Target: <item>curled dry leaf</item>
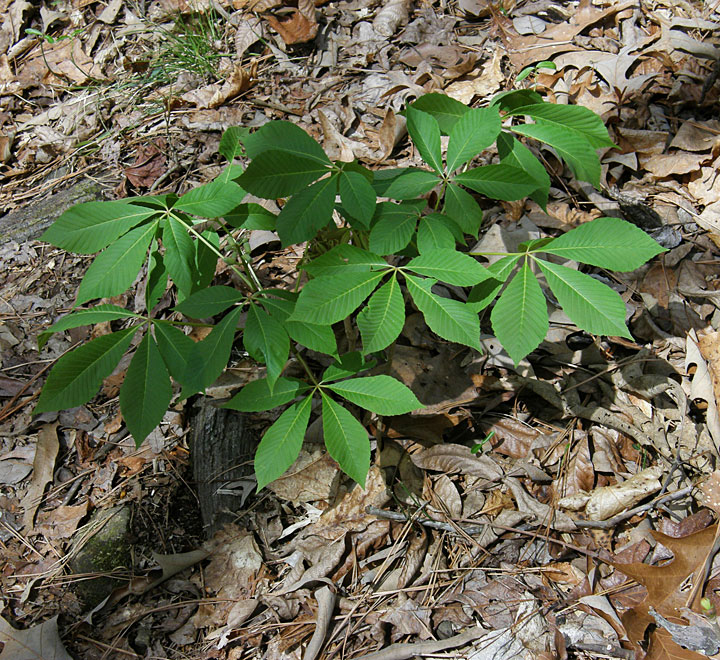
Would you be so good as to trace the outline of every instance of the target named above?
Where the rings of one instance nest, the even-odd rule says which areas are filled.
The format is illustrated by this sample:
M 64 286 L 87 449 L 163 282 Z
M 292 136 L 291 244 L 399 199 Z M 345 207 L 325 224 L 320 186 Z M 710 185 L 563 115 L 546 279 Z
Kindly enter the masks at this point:
M 299 0 L 298 5 L 298 10 L 292 13 L 288 19 L 281 20 L 273 16 L 268 16 L 267 20 L 271 27 L 276 30 L 286 44 L 289 45 L 308 42 L 316 37 L 319 27 L 315 16 L 315 3 L 311 0 Z
M 662 469 L 658 466 L 654 466 L 642 471 L 621 483 L 596 489 L 591 494 L 585 509 L 588 519 L 598 521 L 607 519 L 632 507 L 649 495 L 661 489 L 660 479 L 662 475 Z
M 687 371 L 693 364 L 696 368 L 692 380 L 690 397 L 694 400 L 699 399 L 703 400 L 707 403 L 706 418 L 708 430 L 716 445 L 720 447 L 720 418 L 717 404 L 720 393 L 720 354 L 717 347 L 720 333 L 714 332 L 704 336 L 702 347 L 694 330 L 690 330 L 687 337 L 685 367 Z
M 234 39 L 237 59 L 241 58 L 247 49 L 258 40 L 265 38 L 264 23 L 258 17 L 249 17 L 238 25 Z
M 412 456 L 413 463 L 422 469 L 439 471 L 447 473 L 460 473 L 484 478 L 487 485 L 500 480 L 504 475 L 503 469 L 489 456 L 484 454 L 474 455 L 468 447 L 456 444 L 440 444 Z
M 221 84 L 217 83 L 213 83 L 201 88 L 183 94 L 181 98 L 186 101 L 195 105 L 199 108 L 215 108 L 220 106 L 229 100 L 249 89 L 252 83 L 252 75 L 243 66 L 235 65 L 229 77 Z
M 58 423 L 44 425 L 38 433 L 37 446 L 33 463 L 33 473 L 31 481 L 24 499 L 25 508 L 23 516 L 23 528 L 27 534 L 32 528 L 34 521 L 35 513 L 39 505 L 46 486 L 53 478 L 54 468 L 59 448 L 59 441 L 57 435 Z
M 702 496 L 702 504 L 714 511 L 717 517 L 720 518 L 720 470 L 716 470 L 701 484 L 700 489 Z
M 57 615 L 49 620 L 24 630 L 18 630 L 12 627 L 4 618 L 0 617 L 0 640 L 4 645 L 0 656 L 0 660 L 37 660 L 41 658 L 45 660 L 73 660 L 63 645 L 58 632 Z
M 391 37 L 401 25 L 404 25 L 409 19 L 409 12 L 411 0 L 390 0 L 384 3 L 378 12 L 373 22 L 373 26 L 376 31 L 383 36 L 387 37 Z

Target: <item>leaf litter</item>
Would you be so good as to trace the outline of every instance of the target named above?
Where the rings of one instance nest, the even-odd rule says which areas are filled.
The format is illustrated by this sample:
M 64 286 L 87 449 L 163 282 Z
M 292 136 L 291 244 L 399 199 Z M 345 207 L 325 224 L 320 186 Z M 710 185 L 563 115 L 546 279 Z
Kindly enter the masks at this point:
M 415 415 L 364 420 L 375 441 L 376 460 L 364 491 L 344 481 L 311 430 L 299 462 L 264 494 L 239 496 L 234 523 L 205 540 L 191 484 L 187 410 L 171 411 L 147 443 L 136 450 L 117 414 L 116 394 L 128 365 L 121 363 L 93 404 L 58 414 L 30 415 L 50 361 L 89 336 L 83 327 L 52 337 L 41 354 L 34 338 L 71 308 L 85 260 L 32 241 L 0 245 L 0 519 L 3 658 L 39 657 L 284 658 L 400 658 L 448 652 L 474 658 L 694 658 L 717 654 L 717 552 L 718 478 L 718 253 L 720 242 L 717 99 L 717 7 L 685 3 L 562 2 L 299 2 L 228 0 L 133 2 L 60 1 L 36 7 L 24 0 L 0 0 L 0 167 L 2 207 L 10 214 L 92 176 L 107 198 L 187 190 L 218 175 L 217 147 L 222 129 L 285 118 L 301 124 L 340 159 L 390 166 L 413 165 L 400 114 L 407 99 L 435 90 L 479 107 L 525 68 L 549 59 L 556 65 L 526 80 L 553 101 L 583 104 L 603 116 L 619 148 L 603 155 L 602 191 L 575 186 L 549 149 L 542 152 L 555 183 L 546 215 L 533 201 L 487 207 L 481 246 L 506 246 L 576 226 L 598 215 L 618 215 L 654 231 L 671 252 L 636 271 L 611 275 L 627 306 L 634 340 L 576 334 L 562 312 L 553 313 L 548 340 L 516 368 L 488 335 L 483 355 L 438 343 L 418 317 L 406 325 L 391 368 L 429 407 Z M 90 515 L 117 507 L 134 512 L 124 536 L 134 552 L 89 575 L 72 574 L 69 561 L 98 531 Z M 281 286 L 300 254 L 262 238 L 255 256 L 262 277 Z M 111 575 L 121 582 L 100 603 L 83 602 L 76 585 Z M 253 365 L 239 358 L 213 391 L 221 397 L 254 377 Z M 268 412 L 249 420 L 260 431 L 272 420 Z M 173 50 L 173 33 L 192 48 Z M 132 295 L 108 302 L 133 307 Z

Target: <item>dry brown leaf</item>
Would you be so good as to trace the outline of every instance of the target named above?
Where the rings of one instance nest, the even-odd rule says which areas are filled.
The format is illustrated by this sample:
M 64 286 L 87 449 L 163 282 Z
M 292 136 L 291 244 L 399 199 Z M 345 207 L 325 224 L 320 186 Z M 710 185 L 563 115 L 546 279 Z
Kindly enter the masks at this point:
M 53 478 L 55 462 L 59 448 L 59 441 L 57 435 L 58 423 L 42 425 L 38 433 L 37 446 L 33 463 L 33 474 L 26 494 L 23 501 L 24 505 L 23 526 L 25 533 L 29 533 L 33 527 L 35 513 L 39 505 L 46 486 Z
M 393 36 L 398 28 L 409 20 L 409 13 L 411 0 L 389 0 L 383 3 L 381 8 L 376 15 L 373 22 L 373 26 L 376 32 L 385 37 L 389 37 Z
M 717 517 L 720 518 L 720 470 L 716 470 L 700 485 L 700 490 L 702 494 L 702 503 L 706 506 L 714 511 Z
M 666 630 L 659 628 L 651 635 L 647 654 L 644 660 L 705 660 L 708 656 L 684 648 L 676 643 L 672 638 L 671 634 Z
M 35 528 L 37 532 L 43 534 L 48 540 L 65 539 L 71 537 L 75 531 L 81 519 L 87 515 L 88 507 L 88 501 L 82 504 L 74 506 L 62 505 L 52 510 L 38 512 Z
M 10 5 L 5 12 L 4 20 L 0 26 L 0 52 L 5 53 L 11 45 L 18 41 L 20 37 L 21 31 L 25 23 L 24 17 L 25 13 L 33 8 L 33 3 L 23 0 L 14 0 Z
M 652 493 L 657 492 L 661 487 L 660 479 L 663 470 L 658 466 L 653 466 L 638 473 L 621 483 L 596 489 L 590 493 L 590 497 L 585 509 L 588 520 L 605 520 L 632 507 Z
M 18 71 L 18 79 L 23 87 L 35 86 L 40 83 L 47 83 L 70 82 L 80 85 L 87 83 L 91 79 L 98 79 L 103 77 L 99 66 L 83 50 L 81 41 L 77 39 L 57 41 L 53 44 L 40 44 L 37 49 L 37 53 L 25 61 Z
M 669 620 L 681 620 L 680 608 L 684 607 L 688 594 L 680 591 L 681 585 L 704 567 L 707 556 L 714 542 L 717 527 L 713 526 L 691 535 L 680 538 L 673 538 L 656 531 L 650 532 L 657 541 L 672 551 L 675 559 L 661 566 L 653 566 L 642 563 L 623 564 L 613 563 L 616 569 L 644 586 L 647 591 L 647 596 L 642 602 L 624 614 L 622 620 L 629 638 L 635 645 L 644 639 L 646 628 L 655 621 L 649 612 L 650 606 Z
M 124 169 L 124 172 L 130 182 L 137 187 L 150 187 L 166 170 L 166 158 L 163 152 L 165 145 L 164 141 L 156 140 L 155 143 L 145 144 L 140 144 L 136 151 L 135 161 L 133 165 Z
M 651 294 L 662 308 L 667 309 L 669 301 L 669 295 L 676 288 L 678 277 L 676 271 L 668 268 L 661 263 L 656 263 L 647 271 L 639 288 L 641 292 Z
M 198 89 L 187 92 L 180 97 L 185 101 L 193 104 L 200 108 L 217 108 L 227 101 L 248 90 L 252 83 L 252 78 L 251 73 L 241 66 L 236 64 L 231 74 L 222 84 L 218 83 L 212 83 Z
M 663 178 L 675 175 L 681 175 L 700 170 L 701 165 L 707 161 L 709 157 L 708 155 L 698 154 L 679 151 L 674 153 L 658 154 L 639 158 L 639 165 L 658 178 Z
M 717 446 L 720 445 L 720 417 L 718 409 L 718 375 L 720 371 L 720 363 L 717 352 L 717 332 L 709 333 L 710 337 L 704 344 L 704 350 L 700 348 L 700 343 L 694 330 L 690 330 L 687 334 L 685 367 L 687 371 L 693 364 L 696 368 L 692 378 L 690 398 L 694 400 L 699 398 L 707 403 L 706 420 L 710 434 Z
M 57 616 L 53 618 L 24 630 L 18 630 L 12 627 L 4 618 L 0 617 L 0 640 L 4 645 L 0 656 L 0 660 L 73 660 L 63 645 L 58 631 Z
M 311 454 L 302 450 L 296 461 L 282 476 L 267 486 L 281 499 L 296 503 L 324 500 L 329 501 L 333 499 L 339 484 L 341 472 L 334 460 L 325 451 L 316 451 Z
M 311 1 L 309 5 L 312 6 L 312 11 L 308 11 L 308 2 L 305 2 L 304 12 L 301 8 L 302 0 L 298 4 L 298 10 L 291 13 L 289 17 L 281 20 L 273 16 L 268 16 L 267 21 L 272 28 L 276 30 L 286 44 L 289 45 L 301 43 L 305 43 L 314 39 L 317 34 L 319 26 L 316 20 L 314 12 L 314 5 Z
M 440 519 L 445 519 L 447 514 L 453 519 L 460 517 L 462 510 L 462 500 L 457 488 L 451 479 L 443 473 L 435 482 L 432 487 L 432 492 L 428 494 L 428 498 L 435 502 L 434 508 L 440 510 Z
M 236 52 L 236 58 L 241 58 L 247 49 L 254 43 L 261 39 L 265 38 L 264 24 L 260 18 L 254 17 L 249 17 L 240 23 L 236 30 L 234 41 Z
M 496 482 L 503 478 L 504 473 L 501 467 L 489 456 L 485 454 L 476 455 L 472 453 L 469 447 L 457 444 L 441 444 L 412 455 L 413 463 L 422 469 L 452 473 L 458 473 L 484 478 L 489 483 Z
M 669 146 L 687 151 L 706 151 L 711 150 L 716 143 L 720 140 L 720 121 L 716 120 L 711 120 L 706 122 L 687 121 L 682 124 Z

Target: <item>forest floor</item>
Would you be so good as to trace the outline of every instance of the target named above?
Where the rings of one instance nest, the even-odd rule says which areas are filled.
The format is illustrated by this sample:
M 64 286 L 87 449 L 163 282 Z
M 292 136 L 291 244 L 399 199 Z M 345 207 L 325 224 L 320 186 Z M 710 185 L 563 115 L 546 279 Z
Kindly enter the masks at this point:
M 25 221 L 0 238 L 0 640 L 0 659 L 324 659 L 437 657 L 507 660 L 514 658 L 720 658 L 720 632 L 713 609 L 720 608 L 720 465 L 720 177 L 718 3 L 678 0 L 524 0 L 352 1 L 210 0 L 0 0 L 0 209 Z M 437 340 L 416 314 L 409 317 L 393 359 L 394 373 L 411 385 L 427 408 L 389 422 L 364 491 L 343 480 L 336 464 L 324 453 L 316 424 L 294 469 L 257 495 L 250 482 L 221 485 L 237 493 L 233 523 L 206 539 L 191 470 L 191 406 L 178 406 L 138 449 L 124 427 L 116 399 L 128 362 L 122 363 L 91 403 L 71 410 L 32 416 L 47 371 L 61 354 L 91 336 L 89 327 L 58 334 L 39 352 L 36 336 L 71 309 L 87 260 L 39 242 L 29 223 L 58 216 L 66 198 L 118 199 L 148 193 L 184 192 L 215 177 L 223 167 L 217 151 L 223 129 L 283 119 L 301 124 L 333 157 L 386 166 L 414 163 L 400 110 L 425 92 L 441 92 L 478 107 L 500 91 L 531 85 L 552 102 L 584 105 L 601 115 L 619 149 L 602 151 L 602 189 L 579 186 L 550 150 L 542 151 L 554 181 L 547 213 L 530 201 L 484 205 L 483 250 L 561 233 L 601 215 L 622 216 L 652 234 L 668 251 L 634 272 L 604 274 L 626 302 L 633 341 L 575 333 L 562 316 L 552 317 L 548 339 L 517 367 L 487 334 L 482 354 Z M 284 277 L 297 249 L 281 250 L 275 236 L 258 233 L 251 239 L 256 267 L 268 279 Z M 252 378 L 257 367 L 241 358 L 208 396 L 223 398 Z M 517 82 L 523 68 L 549 60 L 555 65 Z M 252 415 L 246 423 L 260 435 L 272 416 Z M 113 302 L 133 307 L 133 292 Z M 483 453 L 473 456 L 467 447 L 484 442 Z

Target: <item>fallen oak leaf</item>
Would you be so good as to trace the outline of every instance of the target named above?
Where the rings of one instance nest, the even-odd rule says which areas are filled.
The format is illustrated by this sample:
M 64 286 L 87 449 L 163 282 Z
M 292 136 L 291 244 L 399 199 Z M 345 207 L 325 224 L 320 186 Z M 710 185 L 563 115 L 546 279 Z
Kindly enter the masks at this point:
M 647 627 L 656 621 L 650 613 L 651 607 L 666 618 L 682 623 L 681 608 L 686 606 L 687 595 L 680 591 L 681 585 L 690 577 L 696 576 L 704 567 L 707 556 L 714 544 L 717 528 L 717 524 L 685 537 L 675 538 L 656 531 L 651 532 L 654 538 L 673 553 L 674 559 L 660 566 L 653 566 L 642 563 L 623 564 L 618 562 L 609 562 L 619 571 L 641 584 L 647 591 L 647 597 L 640 603 L 623 614 L 622 621 L 629 639 L 636 647 L 644 638 Z
M 0 617 L 0 640 L 4 645 L 0 656 L 0 660 L 73 660 L 64 647 L 59 635 L 57 623 L 57 615 L 53 618 L 24 630 L 19 630 L 12 627 L 4 618 Z

